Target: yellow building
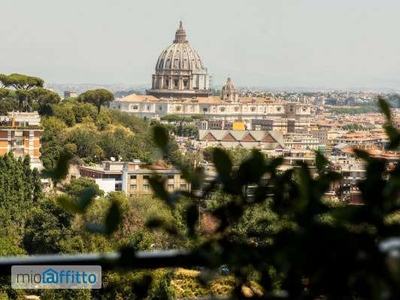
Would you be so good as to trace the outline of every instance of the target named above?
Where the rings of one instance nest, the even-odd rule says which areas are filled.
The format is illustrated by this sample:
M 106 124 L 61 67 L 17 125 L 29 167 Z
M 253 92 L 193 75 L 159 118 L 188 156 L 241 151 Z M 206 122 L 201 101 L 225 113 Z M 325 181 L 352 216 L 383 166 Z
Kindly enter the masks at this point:
M 233 122 L 232 129 L 233 130 L 243 131 L 246 130 L 246 127 L 244 122 L 235 121 L 237 122 Z

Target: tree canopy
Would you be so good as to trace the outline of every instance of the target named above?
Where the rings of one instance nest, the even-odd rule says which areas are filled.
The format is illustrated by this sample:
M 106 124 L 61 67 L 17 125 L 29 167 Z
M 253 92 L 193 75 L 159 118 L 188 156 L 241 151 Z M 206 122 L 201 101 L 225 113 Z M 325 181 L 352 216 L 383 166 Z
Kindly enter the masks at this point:
M 50 105 L 59 103 L 61 100 L 60 96 L 56 93 L 43 87 L 44 82 L 41 78 L 20 74 L 12 74 L 8 75 L 0 74 L 0 81 L 4 87 L 0 89 L 0 111 L 4 114 L 15 109 L 24 110 L 38 110 L 40 114 L 49 114 Z
M 44 80 L 40 78 L 32 76 L 21 74 L 14 73 L 9 75 L 0 74 L 0 81 L 3 85 L 5 87 L 12 87 L 17 90 L 23 89 L 24 90 L 28 90 L 37 87 L 43 87 L 44 83 Z
M 110 92 L 108 90 L 102 89 L 97 89 L 95 90 L 89 90 L 79 95 L 78 100 L 83 102 L 87 102 L 92 104 L 96 106 L 98 110 L 98 114 L 100 114 L 100 112 L 101 106 L 106 104 L 114 99 L 114 95 Z
M 388 171 L 385 159 L 372 157 L 365 151 L 355 150 L 357 157 L 366 163 L 367 177 L 357 185 L 365 204 L 361 206 L 330 203 L 323 197 L 332 184 L 341 180 L 341 175 L 330 169 L 328 161 L 322 154 L 316 152 L 316 174 L 312 173 L 308 165 L 303 162 L 288 170 L 278 171 L 277 167 L 282 163 L 282 158 L 267 159 L 256 149 L 235 167 L 228 153 L 222 149 L 215 148 L 212 152 L 212 159 L 218 175 L 208 186 L 200 198 L 198 192 L 182 193 L 167 191 L 162 178 L 155 177 L 150 179 L 150 184 L 157 197 L 163 200 L 173 215 L 180 215 L 178 219 L 170 218 L 167 214 L 151 218 L 146 224 L 151 228 L 164 231 L 175 241 L 182 239 L 181 224 L 185 228 L 184 235 L 188 240 L 193 262 L 200 261 L 207 271 L 198 273 L 199 280 L 210 281 L 207 272 L 219 269 L 222 276 L 228 276 L 231 288 L 230 293 L 234 299 L 253 298 L 278 299 L 400 299 L 400 261 L 397 254 L 400 228 L 398 192 L 400 187 L 400 164 Z M 379 105 L 387 120 L 385 128 L 390 140 L 389 149 L 394 150 L 400 147 L 400 131 L 394 125 L 388 104 L 381 99 Z M 170 150 L 168 130 L 158 126 L 154 128 L 155 145 L 167 156 Z M 192 170 L 182 167 L 182 176 L 191 183 L 194 190 L 201 185 L 204 175 L 200 169 Z M 95 231 L 108 235 L 119 227 L 109 222 L 117 210 L 111 206 L 106 213 L 107 217 Z M 163 283 L 167 295 L 175 297 L 174 286 L 181 289 L 189 283 L 181 279 L 180 284 L 176 286 L 171 275 Z M 119 266 L 127 266 L 135 255 L 137 247 L 129 246 L 124 248 Z M 141 298 L 153 296 L 150 285 L 143 284 Z M 208 216 L 208 230 L 202 230 L 202 214 Z M 212 193 L 212 200 L 202 200 L 207 193 Z

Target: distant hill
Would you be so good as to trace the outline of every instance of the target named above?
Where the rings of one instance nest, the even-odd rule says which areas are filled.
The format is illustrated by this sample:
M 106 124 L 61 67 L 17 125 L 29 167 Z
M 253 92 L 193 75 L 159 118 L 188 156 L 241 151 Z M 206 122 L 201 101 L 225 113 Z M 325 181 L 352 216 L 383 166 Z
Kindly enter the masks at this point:
M 144 93 L 150 86 L 146 84 L 130 84 L 132 85 L 124 84 L 69 84 L 65 84 L 51 83 L 46 85 L 46 87 L 51 89 L 58 93 L 62 97 L 65 91 L 71 91 L 77 93 L 78 95 L 88 90 L 104 88 L 116 94 L 117 97 L 119 97 L 133 93 L 133 92 L 138 93 Z

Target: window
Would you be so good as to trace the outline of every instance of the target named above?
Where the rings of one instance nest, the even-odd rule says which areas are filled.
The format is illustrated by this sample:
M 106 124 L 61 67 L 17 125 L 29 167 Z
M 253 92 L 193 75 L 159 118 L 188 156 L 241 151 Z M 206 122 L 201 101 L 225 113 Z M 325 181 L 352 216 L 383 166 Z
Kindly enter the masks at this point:
M 174 82 L 174 86 L 177 87 L 178 87 L 178 81 L 179 83 L 178 79 L 175 79 Z
M 161 59 L 158 67 L 161 68 L 163 67 L 164 61 L 165 60 Z
M 134 184 L 130 186 L 131 190 L 137 190 L 137 186 L 138 185 Z
M 180 184 L 180 189 L 182 190 L 186 190 L 187 186 L 186 184 Z
M 167 186 L 168 190 L 173 190 L 174 189 L 174 185 L 172 184 L 168 184 Z
M 24 140 L 21 138 L 19 138 L 15 140 L 15 145 L 18 146 L 23 146 L 24 144 Z
M 130 178 L 132 180 L 136 180 L 137 179 L 137 175 L 131 175 Z
M 159 108 L 160 112 L 162 109 L 161 105 Z
M 174 175 L 168 175 L 168 179 L 174 179 Z
M 144 175 L 143 178 L 143 180 L 148 180 L 149 178 L 149 176 L 148 175 Z
M 147 191 L 148 189 L 149 191 L 149 185 L 147 184 L 143 184 L 143 190 Z

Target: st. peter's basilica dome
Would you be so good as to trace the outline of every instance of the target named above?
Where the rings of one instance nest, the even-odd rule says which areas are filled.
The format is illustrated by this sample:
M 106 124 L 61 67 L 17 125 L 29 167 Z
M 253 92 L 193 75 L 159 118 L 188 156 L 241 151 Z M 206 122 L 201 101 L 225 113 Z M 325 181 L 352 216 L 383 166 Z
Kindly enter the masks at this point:
M 209 76 L 197 51 L 191 46 L 186 38 L 186 33 L 180 21 L 180 26 L 176 32 L 174 42 L 160 53 L 156 65 L 156 72 L 153 76 L 152 84 L 152 88 L 148 93 L 157 97 L 182 97 L 205 96 L 209 96 Z

